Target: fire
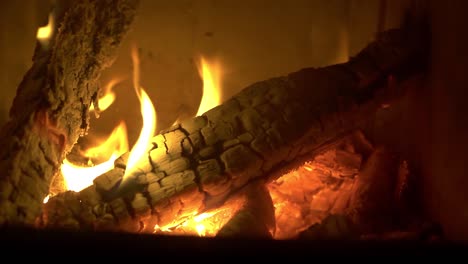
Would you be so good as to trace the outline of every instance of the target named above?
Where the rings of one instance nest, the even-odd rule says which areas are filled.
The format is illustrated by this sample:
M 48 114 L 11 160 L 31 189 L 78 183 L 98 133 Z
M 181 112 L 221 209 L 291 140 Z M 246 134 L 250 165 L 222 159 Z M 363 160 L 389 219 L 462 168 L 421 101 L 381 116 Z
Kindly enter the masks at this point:
M 139 136 L 129 155 L 125 173 L 124 180 L 130 175 L 134 172 L 135 165 L 147 154 L 151 146 L 150 142 L 156 130 L 156 126 L 157 118 L 155 109 L 149 97 L 139 83 L 139 60 L 137 51 L 135 47 L 133 47 L 132 52 L 132 58 L 134 69 L 133 73 L 134 73 L 133 79 L 134 83 L 134 87 L 140 102 L 141 108 L 140 106 L 141 113 L 143 120 L 143 126 Z
M 110 170 L 114 167 L 114 162 L 119 156 L 128 151 L 127 131 L 125 123 L 121 122 L 113 131 L 109 137 L 101 144 L 83 151 L 84 156 L 91 160 L 91 159 L 104 158 L 108 160 L 95 166 L 82 166 L 76 165 L 65 159 L 61 167 L 61 171 L 65 181 L 68 190 L 77 191 L 77 192 L 93 184 L 93 180 L 98 176 Z
M 217 233 L 232 216 L 234 211 L 238 208 L 227 206 L 222 207 L 208 212 L 194 215 L 183 222 L 177 225 L 173 226 L 167 226 L 161 227 L 157 225 L 155 227 L 155 233 L 162 233 L 172 235 L 193 235 L 203 237 L 214 237 Z
M 199 116 L 211 109 L 219 105 L 222 99 L 221 78 L 222 73 L 221 68 L 221 64 L 217 61 L 213 62 L 209 62 L 202 56 L 200 56 L 200 61 L 198 69 L 199 74 L 202 79 L 203 83 L 202 98 L 197 112 L 195 116 Z M 180 118 L 177 118 L 172 125 L 180 123 Z
M 127 136 L 127 131 L 125 123 L 122 120 L 117 127 L 115 127 L 110 136 L 101 144 L 97 146 L 88 149 L 83 152 L 84 156 L 93 159 L 98 159 L 104 157 L 108 157 L 114 155 L 121 155 L 129 150 Z
M 115 78 L 110 81 L 106 86 L 104 90 L 104 95 L 100 98 L 98 100 L 99 110 L 101 111 L 105 111 L 115 100 L 116 99 L 116 95 L 113 89 L 116 85 L 122 81 L 122 79 L 119 79 Z M 90 110 L 91 111 L 95 111 L 94 105 L 91 105 Z
M 68 161 L 69 160 L 64 160 L 61 170 L 65 180 L 68 190 L 76 191 L 76 192 L 80 191 L 89 186 L 93 184 L 93 180 L 98 176 L 108 171 L 114 167 L 114 162 L 118 157 L 118 155 L 113 154 L 109 160 L 98 165 L 90 167 L 86 167 L 75 165 Z
M 54 23 L 54 18 L 53 14 L 50 14 L 48 18 L 48 24 L 42 27 L 38 28 L 36 35 L 37 40 L 43 44 L 43 45 L 47 45 L 49 40 L 53 33 Z
M 84 157 L 88 158 L 91 164 L 86 164 L 89 166 L 76 165 L 65 159 L 61 167 L 61 171 L 65 181 L 68 190 L 79 191 L 93 184 L 93 180 L 100 175 L 114 168 L 114 161 L 120 156 L 129 150 L 127 131 L 126 125 L 123 121 L 114 129 L 110 136 L 100 144 L 94 147 L 87 149 L 82 153 Z M 148 150 L 148 146 L 150 146 L 150 140 L 154 134 L 156 127 L 156 113 L 152 103 L 148 95 L 139 84 L 139 61 L 135 48 L 132 51 L 132 58 L 134 66 L 134 72 L 133 80 L 135 90 L 140 101 L 143 120 L 143 127 L 137 141 L 130 152 L 125 176 L 131 174 L 133 168 Z M 101 111 L 105 110 L 114 102 L 116 95 L 112 89 L 117 84 L 123 80 L 119 79 L 113 79 L 106 87 L 103 97 L 100 98 L 98 103 Z M 94 166 L 91 161 L 97 159 L 106 161 Z M 92 105 L 90 111 L 94 110 Z
M 77 192 L 93 184 L 93 180 L 100 175 L 110 170 L 114 167 L 114 161 L 121 155 L 129 150 L 128 144 L 127 129 L 125 123 L 121 121 L 118 126 L 116 126 L 108 138 L 100 141 L 95 147 L 92 147 L 83 151 L 82 155 L 88 159 L 88 164 L 84 165 L 79 165 L 71 163 L 68 159 L 65 159 L 61 167 L 61 172 L 67 189 Z M 121 80 L 117 79 L 113 79 L 106 87 L 104 94 L 104 96 L 99 99 L 100 110 L 102 111 L 108 108 L 114 101 L 116 95 L 111 89 Z M 93 160 L 105 160 L 105 161 L 95 166 Z M 90 111 L 95 109 L 91 106 Z
M 148 152 L 151 145 L 150 141 L 154 134 L 156 129 L 156 112 L 151 101 L 149 97 L 143 89 L 141 89 L 141 95 L 140 99 L 141 103 L 141 112 L 143 119 L 143 126 L 137 141 L 130 152 L 127 164 L 127 168 L 125 172 L 124 178 L 132 174 L 133 170 L 135 166 Z
M 199 73 L 203 81 L 203 88 L 202 99 L 199 106 L 196 116 L 201 115 L 207 111 L 217 106 L 221 103 L 221 99 L 222 95 L 221 90 L 221 67 L 219 63 L 215 61 L 209 62 L 202 56 L 200 59 Z
M 228 199 L 222 206 L 203 212 L 194 212 L 193 215 L 181 222 L 171 224 L 161 227 L 155 224 L 154 233 L 169 235 L 185 235 L 205 237 L 215 237 L 220 229 L 239 211 L 245 203 L 245 195 L 235 196 Z

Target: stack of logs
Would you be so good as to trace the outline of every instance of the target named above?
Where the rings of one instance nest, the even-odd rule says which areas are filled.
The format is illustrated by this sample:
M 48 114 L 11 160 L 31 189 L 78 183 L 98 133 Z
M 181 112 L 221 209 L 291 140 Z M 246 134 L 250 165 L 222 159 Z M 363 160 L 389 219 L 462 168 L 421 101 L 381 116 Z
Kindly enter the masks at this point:
M 28 121 L 24 127 L 14 118 L 24 116 L 18 112 L 18 103 L 14 107 L 12 121 L 7 127 L 15 125 L 23 130 L 12 142 L 23 142 L 7 148 L 14 152 L 13 158 L 3 155 L 2 168 L 9 166 L 0 182 L 1 189 L 13 187 L 14 191 L 2 192 L 0 208 L 3 208 L 0 223 L 29 223 L 35 218 L 38 226 L 50 228 L 68 228 L 84 230 L 106 230 L 153 233 L 155 226 L 175 225 L 194 215 L 220 206 L 232 196 L 243 192 L 248 198 L 246 204 L 230 221 L 249 223 L 258 218 L 265 217 L 263 230 L 271 230 L 276 225 L 268 220 L 272 214 L 271 198 L 265 186 L 291 170 L 296 169 L 311 157 L 336 147 L 348 135 L 364 125 L 382 105 L 387 105 L 403 94 L 400 83 L 423 71 L 427 54 L 426 36 L 410 25 L 384 32 L 358 54 L 346 63 L 319 68 L 306 68 L 288 75 L 254 83 L 222 104 L 197 117 L 182 122 L 161 132 L 152 139 L 150 151 L 143 157 L 130 177 L 123 179 L 128 153 L 116 160 L 114 169 L 96 178 L 93 185 L 79 192 L 66 191 L 53 197 L 39 211 L 35 206 L 29 206 L 16 198 L 25 196 L 36 205 L 45 198 L 52 178 L 79 135 L 86 131 L 90 104 L 96 101 L 97 93 L 95 84 L 104 63 L 92 56 L 98 56 L 101 60 L 112 58 L 111 53 L 101 51 L 105 44 L 114 50 L 132 18 L 136 1 L 114 0 L 116 9 L 108 9 L 92 1 L 82 2 L 96 9 L 87 13 L 90 20 L 104 24 L 106 15 L 115 23 L 101 31 L 93 28 L 92 23 L 79 24 L 80 9 L 69 12 L 58 35 L 62 39 L 79 34 L 86 39 L 88 30 L 95 33 L 85 48 L 71 51 L 87 52 L 92 49 L 96 54 L 84 58 L 80 69 L 86 72 L 77 74 L 60 56 L 46 57 L 49 67 L 45 71 L 48 77 L 46 85 L 40 86 L 41 104 L 33 105 L 26 114 Z M 381 155 L 387 155 L 385 151 L 376 150 L 367 161 L 371 166 L 362 170 L 361 179 L 372 184 L 353 184 L 360 187 L 353 191 L 355 200 L 367 199 L 389 182 L 366 180 L 366 175 L 375 175 L 375 168 L 387 170 L 381 173 L 392 175 L 394 166 L 393 159 L 389 159 L 389 166 L 379 164 Z M 357 209 L 349 214 L 352 219 L 368 218 L 363 212 L 370 211 Z M 51 53 L 64 49 L 60 44 L 73 46 L 68 40 L 53 45 Z M 28 152 L 28 144 L 33 144 L 39 151 L 41 159 Z M 233 227 L 229 222 L 219 234 L 232 234 Z M 19 89 L 18 102 L 27 102 Z M 29 189 L 23 191 L 24 179 L 28 179 Z M 68 113 L 75 117 L 70 123 L 64 116 Z M 22 89 L 32 86 L 27 77 Z M 10 137 L 15 129 L 3 129 Z M 256 198 L 267 206 L 257 207 Z M 99 9 L 107 10 L 100 16 L 95 16 Z M 44 62 L 38 61 L 38 65 L 44 68 Z M 263 217 L 252 212 L 264 212 Z M 47 89 L 60 92 L 49 94 Z M 38 190 L 36 186 L 48 186 Z M 57 80 L 61 75 L 65 81 Z
M 154 226 L 174 225 L 193 215 L 219 206 L 231 195 L 250 183 L 260 180 L 268 182 L 277 178 L 292 168 L 297 168 L 304 160 L 331 147 L 371 118 L 377 109 L 397 95 L 401 94 L 395 82 L 403 81 L 413 70 L 419 70 L 423 50 L 412 43 L 407 31 L 400 29 L 386 32 L 347 63 L 317 69 L 309 68 L 288 75 L 256 83 L 248 87 L 221 105 L 199 116 L 169 128 L 153 138 L 151 151 L 138 163 L 136 171 L 130 178 L 122 180 L 125 170 L 125 155 L 116 161 L 115 168 L 97 178 L 92 186 L 78 193 L 68 192 L 52 197 L 45 206 L 42 220 L 45 226 L 95 230 L 106 229 L 134 232 L 154 232 Z M 393 85 L 388 85 L 388 77 L 392 73 Z

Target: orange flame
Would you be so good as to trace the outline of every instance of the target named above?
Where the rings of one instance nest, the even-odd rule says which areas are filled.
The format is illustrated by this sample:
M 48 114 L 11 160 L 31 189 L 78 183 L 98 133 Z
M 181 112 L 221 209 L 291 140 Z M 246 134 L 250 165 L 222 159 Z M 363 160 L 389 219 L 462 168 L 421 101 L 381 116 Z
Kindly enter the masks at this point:
M 127 179 L 129 175 L 130 175 L 134 172 L 135 166 L 148 152 L 151 146 L 150 142 L 156 130 L 156 125 L 157 119 L 156 112 L 150 98 L 144 90 L 140 85 L 140 81 L 139 76 L 140 72 L 139 67 L 139 59 L 137 51 L 134 46 L 132 49 L 132 58 L 134 69 L 133 81 L 135 90 L 140 101 L 140 107 L 141 113 L 143 120 L 143 126 L 139 136 L 129 155 L 129 156 L 123 180 Z
M 221 103 L 221 95 L 222 97 L 221 88 L 221 68 L 220 64 L 216 61 L 209 62 L 201 55 L 200 62 L 199 73 L 203 81 L 203 93 L 199 108 L 196 115 L 197 116 L 201 115 L 207 111 L 217 106 Z
M 161 232 L 166 234 L 177 235 L 187 234 L 196 235 L 203 237 L 208 236 L 215 236 L 221 227 L 230 219 L 231 215 L 231 208 L 223 207 L 225 208 L 221 208 L 195 215 L 189 218 L 183 222 L 175 226 L 166 226 L 160 227 L 159 225 L 155 225 L 154 229 L 156 234 Z M 225 216 L 228 211 L 228 217 Z M 219 216 L 216 218 L 214 217 Z
M 203 85 L 202 98 L 197 112 L 195 116 L 199 116 L 211 109 L 217 106 L 221 103 L 222 98 L 221 79 L 222 72 L 220 63 L 217 61 L 208 62 L 203 56 L 200 56 L 200 62 L 198 66 L 198 70 L 199 74 L 203 81 Z M 181 122 L 180 116 L 173 122 L 173 126 Z
M 65 181 L 68 190 L 76 191 L 77 192 L 93 184 L 93 180 L 98 176 L 110 170 L 114 167 L 114 162 L 119 156 L 128 151 L 127 131 L 126 128 L 125 123 L 121 122 L 113 131 L 109 137 L 102 144 L 84 151 L 84 156 L 91 159 L 94 158 L 108 158 L 108 160 L 95 166 L 87 167 L 89 166 L 82 166 L 76 165 L 65 159 L 61 167 L 61 171 Z
M 212 237 L 216 236 L 218 232 L 235 214 L 242 206 L 245 202 L 244 197 L 238 197 L 227 201 L 220 207 L 201 213 L 195 211 L 192 216 L 189 217 L 182 222 L 169 224 L 169 225 L 161 227 L 159 225 L 155 225 L 154 229 L 154 233 L 162 233 L 170 235 L 197 235 L 203 237 Z
M 48 19 L 48 24 L 42 27 L 38 28 L 36 35 L 37 40 L 42 44 L 45 45 L 47 45 L 53 33 L 54 23 L 54 17 L 52 13 L 50 13 Z
M 110 81 L 106 86 L 104 90 L 104 95 L 100 98 L 98 100 L 99 109 L 100 111 L 104 111 L 115 101 L 116 97 L 116 95 L 113 89 L 116 85 L 122 81 L 122 79 L 116 78 Z M 95 109 L 94 105 L 92 105 L 91 104 L 90 111 L 94 111 Z
M 92 159 L 96 159 L 105 157 L 109 157 L 115 154 L 120 155 L 128 151 L 129 149 L 127 137 L 127 131 L 125 123 L 122 120 L 117 127 L 115 127 L 110 136 L 101 144 L 95 147 L 90 148 L 84 151 L 83 152 L 84 156 Z
M 73 164 L 67 160 L 65 160 L 61 167 L 61 170 L 64 177 L 66 183 L 67 189 L 73 191 L 78 192 L 93 184 L 93 180 L 98 176 L 110 170 L 114 167 L 114 162 L 119 156 L 114 154 L 108 161 L 92 167 L 86 167 L 80 166 Z

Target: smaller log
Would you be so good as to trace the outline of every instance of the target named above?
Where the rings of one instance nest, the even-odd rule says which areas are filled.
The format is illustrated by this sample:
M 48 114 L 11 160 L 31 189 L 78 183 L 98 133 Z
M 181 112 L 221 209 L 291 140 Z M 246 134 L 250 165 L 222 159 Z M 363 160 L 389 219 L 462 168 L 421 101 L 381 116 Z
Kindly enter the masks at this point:
M 110 66 L 116 57 L 118 47 L 126 34 L 135 15 L 139 0 L 77 0 L 75 1 L 57 1 L 60 10 L 56 11 L 55 22 L 57 29 L 53 34 L 46 48 L 38 43 L 33 59 L 33 64 L 19 85 L 10 112 L 9 120 L 0 130 L 0 225 L 33 225 L 40 214 L 44 198 L 49 194 L 50 184 L 57 173 L 65 157 L 75 144 L 80 136 L 86 134 L 89 124 L 89 108 L 96 100 L 100 89 L 98 83 L 101 71 Z
M 359 233 L 356 226 L 354 224 L 347 216 L 341 215 L 329 215 L 320 223 L 315 224 L 310 227 L 299 234 L 298 238 L 308 240 L 342 240 L 359 239 Z
M 353 187 L 352 194 L 349 203 L 348 215 L 359 228 L 362 233 L 367 233 L 382 232 L 388 229 L 391 225 L 391 220 L 393 216 L 394 210 L 393 206 L 394 202 L 394 194 L 398 170 L 399 160 L 397 156 L 384 147 L 377 147 L 367 161 L 359 174 Z
M 261 238 L 272 238 L 272 233 L 274 232 L 275 224 L 275 213 L 273 203 L 270 194 L 263 181 L 258 181 L 258 182 L 250 184 L 244 190 L 246 198 L 245 204 L 236 213 L 217 233 L 217 237 L 228 237 Z

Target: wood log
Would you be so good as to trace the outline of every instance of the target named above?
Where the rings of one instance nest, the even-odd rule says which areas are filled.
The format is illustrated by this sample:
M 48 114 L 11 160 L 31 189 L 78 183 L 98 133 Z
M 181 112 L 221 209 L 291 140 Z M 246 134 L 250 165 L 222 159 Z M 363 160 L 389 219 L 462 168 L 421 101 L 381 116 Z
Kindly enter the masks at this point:
M 241 208 L 235 214 L 218 232 L 216 236 L 219 237 L 229 237 L 264 238 L 272 238 L 275 228 L 275 211 L 272 199 L 263 181 L 260 180 L 250 184 L 243 188 L 242 192 L 245 196 L 245 202 Z
M 112 63 L 115 58 L 116 50 L 134 18 L 138 0 L 79 0 L 75 1 L 58 1 L 61 5 L 56 15 L 57 30 L 45 46 L 38 42 L 34 55 L 32 67 L 25 75 L 18 88 L 10 113 L 10 119 L 0 132 L 1 143 L 0 150 L 0 225 L 11 224 L 32 224 L 40 214 L 43 200 L 48 194 L 50 182 L 58 170 L 65 156 L 75 144 L 80 136 L 86 133 L 89 123 L 89 109 L 92 103 L 97 100 L 99 89 L 98 81 L 101 71 Z
M 367 161 L 357 177 L 357 182 L 353 185 L 352 195 L 349 202 L 348 215 L 363 234 L 383 232 L 392 228 L 394 214 L 396 201 L 394 195 L 396 187 L 398 170 L 400 160 L 396 154 L 383 147 L 378 147 L 372 154 Z
M 263 177 L 270 179 L 282 175 L 281 171 L 298 165 L 301 158 L 321 150 L 372 118 L 378 108 L 389 100 L 397 98 L 400 93 L 398 83 L 415 73 L 423 71 L 427 54 L 427 41 L 418 33 L 403 27 L 382 33 L 356 56 L 346 63 L 319 68 L 307 68 L 282 77 L 278 77 L 252 84 L 230 99 L 200 116 L 184 121 L 180 124 L 163 131 L 152 140 L 152 148 L 145 159 L 138 166 L 137 173 L 118 186 L 123 176 L 122 163 L 116 169 L 97 178 L 92 186 L 78 193 L 68 192 L 52 197 L 45 206 L 42 224 L 47 227 L 67 227 L 90 229 L 110 228 L 116 230 L 152 232 L 154 225 L 162 226 L 214 207 L 223 202 L 227 196 L 254 180 Z

